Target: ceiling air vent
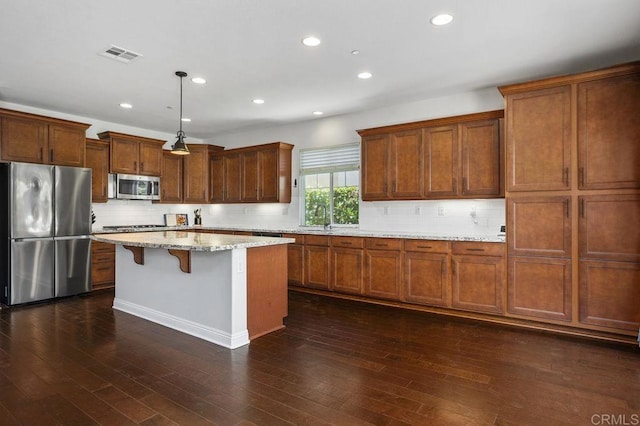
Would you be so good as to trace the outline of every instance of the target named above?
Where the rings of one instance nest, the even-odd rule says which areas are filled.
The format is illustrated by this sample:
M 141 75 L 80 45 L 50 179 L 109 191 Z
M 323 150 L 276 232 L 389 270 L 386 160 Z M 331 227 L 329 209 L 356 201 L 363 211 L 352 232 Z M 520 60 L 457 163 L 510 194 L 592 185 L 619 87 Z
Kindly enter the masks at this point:
M 100 55 L 125 63 L 128 63 L 137 58 L 143 56 L 143 55 L 137 53 L 126 49 L 112 45 L 103 51 L 99 52 Z

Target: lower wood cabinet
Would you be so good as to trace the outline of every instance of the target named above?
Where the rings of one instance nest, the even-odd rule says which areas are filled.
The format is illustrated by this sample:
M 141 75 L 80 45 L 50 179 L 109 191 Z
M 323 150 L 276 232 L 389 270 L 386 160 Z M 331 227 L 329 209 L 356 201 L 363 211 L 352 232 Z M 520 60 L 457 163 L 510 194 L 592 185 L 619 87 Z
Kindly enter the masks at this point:
M 115 285 L 115 245 L 97 241 L 91 241 L 91 260 L 92 282 L 93 290 L 97 290 L 112 287 Z
M 571 259 L 561 258 L 529 257 L 522 257 L 510 256 L 508 268 L 508 303 L 507 311 L 512 314 L 551 320 L 570 321 L 572 317 L 572 263 Z
M 367 238 L 365 243 L 366 247 L 365 254 L 365 271 L 364 294 L 368 296 L 390 300 L 400 300 L 400 296 L 402 279 L 402 240 L 396 239 Z
M 579 283 L 580 323 L 588 324 L 616 329 L 637 331 L 640 327 L 640 311 L 639 307 L 640 295 L 640 263 L 634 262 L 599 261 L 595 260 L 582 260 L 579 266 Z
M 455 242 L 453 246 L 452 267 L 453 271 L 452 280 L 452 307 L 465 310 L 494 313 L 499 314 L 503 312 L 504 250 L 503 244 Z
M 283 238 L 292 238 L 297 241 L 293 244 L 287 244 L 288 272 L 288 281 L 290 285 L 303 286 L 304 282 L 304 236 L 297 234 L 283 234 Z
M 451 243 L 442 241 L 405 240 L 404 267 L 404 300 L 408 302 L 431 306 L 451 307 L 450 276 L 449 269 Z
M 306 235 L 303 255 L 304 263 L 304 286 L 328 290 L 330 278 L 329 267 L 330 254 L 329 253 L 329 236 Z
M 364 270 L 364 239 L 353 237 L 331 237 L 331 290 L 344 293 L 363 294 Z

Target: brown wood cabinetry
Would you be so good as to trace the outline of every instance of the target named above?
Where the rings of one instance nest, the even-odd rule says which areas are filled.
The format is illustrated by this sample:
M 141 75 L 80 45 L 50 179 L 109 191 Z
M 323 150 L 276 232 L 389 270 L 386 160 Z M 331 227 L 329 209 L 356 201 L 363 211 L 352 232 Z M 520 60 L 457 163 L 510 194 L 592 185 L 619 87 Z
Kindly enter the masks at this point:
M 631 335 L 638 330 L 640 319 L 640 283 L 638 272 L 640 261 L 640 232 L 635 224 L 640 223 L 640 98 L 640 61 L 600 70 L 501 87 L 506 103 L 506 138 L 507 169 L 508 313 L 548 321 L 563 321 L 574 327 Z
M 211 193 L 215 195 L 210 202 L 223 203 L 235 203 L 276 202 L 287 203 L 291 201 L 291 157 L 293 145 L 278 142 L 269 144 L 226 150 L 213 155 L 211 166 L 223 169 L 213 173 L 210 183 Z
M 92 257 L 91 261 L 92 281 L 93 290 L 97 290 L 105 288 L 113 287 L 115 283 L 115 245 L 97 241 L 91 241 L 91 253 Z
M 585 82 L 578 84 L 577 100 L 578 104 L 578 135 L 579 163 L 578 176 L 580 189 L 601 189 L 640 188 L 640 72 L 634 74 Z
M 104 141 L 93 139 L 86 139 L 86 144 L 85 167 L 92 168 L 92 202 L 107 202 L 108 198 L 108 184 L 109 162 L 109 144 Z
M 85 135 L 88 124 L 80 123 L 4 109 L 0 109 L 0 160 L 24 162 L 79 167 L 83 167 L 85 163 Z
M 364 272 L 364 239 L 356 237 L 331 237 L 331 248 L 330 252 L 331 260 L 331 277 L 330 286 L 331 290 L 344 293 L 363 294 Z
M 183 188 L 183 179 L 184 173 L 183 156 L 172 154 L 168 151 L 163 151 L 163 156 L 161 180 L 161 203 L 180 203 L 184 201 Z
M 110 142 L 110 169 L 111 173 L 119 173 L 143 175 L 156 176 L 161 176 L 162 172 L 163 151 L 162 147 L 165 141 L 107 131 L 98 134 L 99 138 Z
M 452 246 L 452 307 L 460 309 L 482 312 L 503 313 L 504 249 L 503 244 L 497 243 L 480 243 L 454 242 Z
M 209 158 L 209 202 L 214 203 L 218 203 L 224 201 L 224 184 L 225 180 L 224 173 L 224 157 L 219 155 L 212 154 Z
M 362 195 L 364 201 L 406 199 L 467 198 L 492 198 L 503 195 L 500 122 L 504 111 L 492 111 L 484 113 L 438 119 L 358 131 L 362 138 Z
M 409 302 L 432 306 L 439 306 L 444 307 L 451 306 L 451 283 L 449 271 L 451 243 L 443 241 L 415 240 L 404 240 L 404 279 L 405 287 L 404 300 Z
M 367 238 L 365 241 L 366 248 L 365 253 L 364 294 L 368 296 L 373 297 L 391 300 L 400 300 L 402 277 L 402 240 L 397 239 Z
M 184 156 L 184 172 L 183 176 L 184 188 L 184 202 L 197 204 L 209 202 L 210 176 L 209 178 L 210 162 L 210 154 L 217 151 L 221 151 L 223 148 L 218 146 L 203 144 L 189 144 L 190 155 Z
M 329 289 L 330 275 L 329 267 L 330 263 L 329 244 L 329 236 L 306 235 L 304 249 L 304 285 L 308 287 L 318 288 L 327 290 Z
M 283 238 L 292 238 L 296 240 L 295 243 L 287 245 L 288 262 L 288 280 L 291 285 L 304 286 L 304 236 L 297 234 L 283 234 Z

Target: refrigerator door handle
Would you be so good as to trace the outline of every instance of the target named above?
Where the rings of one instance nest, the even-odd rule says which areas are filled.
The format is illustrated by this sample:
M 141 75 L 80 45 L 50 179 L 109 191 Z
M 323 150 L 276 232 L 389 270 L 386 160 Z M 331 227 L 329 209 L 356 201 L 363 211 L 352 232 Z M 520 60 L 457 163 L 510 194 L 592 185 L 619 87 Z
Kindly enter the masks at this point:
M 91 236 L 89 235 L 79 235 L 75 236 L 70 236 L 54 237 L 52 238 L 56 241 L 70 240 L 83 239 L 91 239 Z

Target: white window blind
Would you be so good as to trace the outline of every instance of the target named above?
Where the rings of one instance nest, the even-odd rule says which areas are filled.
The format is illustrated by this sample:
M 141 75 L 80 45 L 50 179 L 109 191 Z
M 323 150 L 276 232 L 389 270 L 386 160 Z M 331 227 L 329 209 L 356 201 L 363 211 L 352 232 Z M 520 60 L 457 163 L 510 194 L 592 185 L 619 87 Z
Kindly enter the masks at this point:
M 300 175 L 353 170 L 359 169 L 360 163 L 360 147 L 358 142 L 353 144 L 349 144 L 318 148 L 305 149 L 300 151 Z

